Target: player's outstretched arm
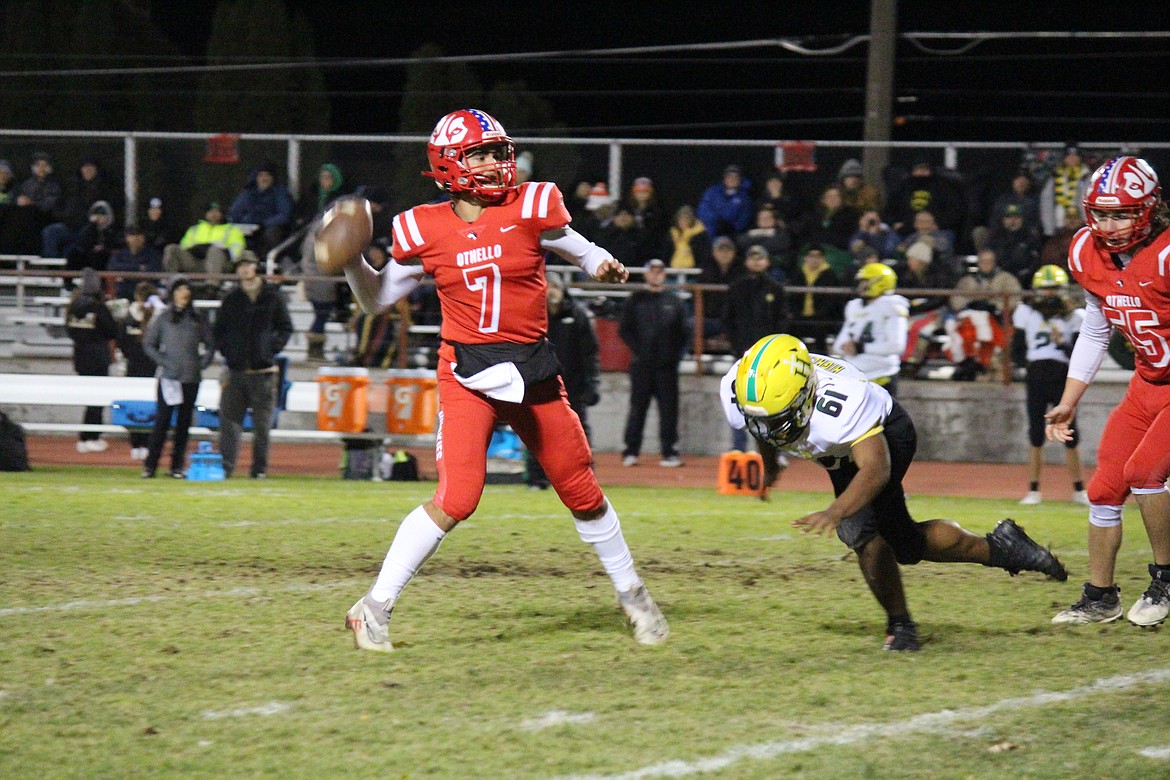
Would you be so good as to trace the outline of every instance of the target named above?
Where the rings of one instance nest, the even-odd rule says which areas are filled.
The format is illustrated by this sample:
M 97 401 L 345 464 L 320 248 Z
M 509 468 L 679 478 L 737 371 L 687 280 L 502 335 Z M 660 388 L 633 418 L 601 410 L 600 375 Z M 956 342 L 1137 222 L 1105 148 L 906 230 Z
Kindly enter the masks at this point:
M 891 470 L 890 454 L 885 438 L 879 430 L 875 433 L 855 442 L 851 449 L 858 471 L 846 489 L 825 510 L 809 514 L 793 521 L 792 525 L 801 529 L 803 533 L 824 534 L 832 533 L 843 519 L 856 513 L 870 503 L 889 482 Z
M 575 231 L 570 226 L 543 231 L 540 237 L 541 247 L 556 254 L 565 260 L 579 267 L 597 281 L 613 283 L 624 283 L 629 278 L 628 270 L 608 252 Z

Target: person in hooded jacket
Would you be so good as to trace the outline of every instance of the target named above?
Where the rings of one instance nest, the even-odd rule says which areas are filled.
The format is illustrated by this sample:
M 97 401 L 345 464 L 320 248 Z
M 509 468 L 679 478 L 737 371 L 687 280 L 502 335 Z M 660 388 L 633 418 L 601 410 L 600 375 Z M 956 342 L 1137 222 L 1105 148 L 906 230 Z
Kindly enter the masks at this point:
M 111 363 L 112 341 L 118 336 L 118 326 L 106 304 L 99 274 L 93 269 L 85 269 L 80 287 L 74 292 L 65 314 L 65 324 L 67 332 L 73 343 L 73 362 L 75 371 L 82 376 L 108 376 Z M 77 451 L 83 453 L 104 451 L 109 445 L 97 432 L 81 432 L 77 444 Z M 103 406 L 86 406 L 83 421 L 86 425 L 102 423 Z
M 257 225 L 256 230 L 248 236 L 248 247 L 262 256 L 286 238 L 292 223 L 294 202 L 286 186 L 277 179 L 279 171 L 275 163 L 267 161 L 258 167 L 231 205 L 227 214 L 228 222 L 239 225 Z
M 192 287 L 187 279 L 181 276 L 171 279 L 168 290 L 169 306 L 150 321 L 143 344 L 146 354 L 158 364 L 157 374 L 159 378 L 155 418 L 142 473 L 142 478 L 153 478 L 162 456 L 173 414 L 178 410 L 174 430 L 170 476 L 183 480 L 189 429 L 192 421 L 203 369 L 210 365 L 215 353 L 211 327 L 205 315 L 194 308 Z

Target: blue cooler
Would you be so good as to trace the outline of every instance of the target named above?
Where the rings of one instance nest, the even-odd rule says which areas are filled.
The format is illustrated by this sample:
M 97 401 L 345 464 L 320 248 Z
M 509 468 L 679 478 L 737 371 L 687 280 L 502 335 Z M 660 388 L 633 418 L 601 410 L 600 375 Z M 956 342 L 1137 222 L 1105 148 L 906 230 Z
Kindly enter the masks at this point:
M 222 454 L 214 451 L 210 442 L 205 441 L 199 443 L 197 450 L 189 456 L 190 463 L 187 473 L 187 479 L 193 481 L 223 481 L 225 477 Z

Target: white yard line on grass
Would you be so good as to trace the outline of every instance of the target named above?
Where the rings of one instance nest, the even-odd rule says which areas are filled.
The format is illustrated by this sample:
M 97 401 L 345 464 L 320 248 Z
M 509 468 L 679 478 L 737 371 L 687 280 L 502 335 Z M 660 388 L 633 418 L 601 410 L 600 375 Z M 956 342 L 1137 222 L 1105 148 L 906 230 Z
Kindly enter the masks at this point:
M 1170 759 L 1170 747 L 1146 747 L 1137 752 L 1144 757 L 1159 760 L 1165 760 Z
M 189 594 L 177 592 L 107 600 L 82 600 L 38 606 L 0 608 L 0 618 L 18 615 L 33 614 L 54 611 L 87 611 L 138 605 L 146 603 L 153 603 L 183 598 L 186 604 L 191 600 L 207 600 L 219 598 L 248 597 L 278 593 L 309 592 L 353 587 L 353 581 L 339 581 L 334 583 L 316 585 L 312 584 L 298 584 L 275 588 L 262 588 L 244 587 L 218 591 L 206 591 Z
M 204 711 L 201 716 L 207 719 L 217 719 L 233 717 L 244 717 L 253 715 L 268 716 L 279 714 L 291 708 L 291 704 L 273 701 L 262 705 L 221 711 Z
M 1041 692 L 1028 696 L 1010 698 L 984 706 L 927 713 L 899 721 L 858 724 L 853 726 L 825 728 L 824 734 L 797 739 L 735 746 L 717 755 L 692 761 L 671 760 L 612 775 L 580 775 L 564 776 L 558 780 L 643 780 L 647 778 L 674 778 L 719 771 L 746 759 L 767 760 L 786 754 L 809 752 L 823 747 L 852 745 L 875 739 L 897 738 L 908 734 L 945 731 L 964 721 L 978 721 L 1000 712 L 1017 710 L 1073 701 L 1102 693 L 1113 693 L 1141 686 L 1170 683 L 1170 669 L 1157 669 L 1140 673 L 1100 679 L 1091 684 L 1059 692 Z
M 524 720 L 521 724 L 522 729 L 528 731 L 536 731 L 567 724 L 579 724 L 591 722 L 597 717 L 593 712 L 573 713 L 560 710 L 551 710 L 536 718 Z

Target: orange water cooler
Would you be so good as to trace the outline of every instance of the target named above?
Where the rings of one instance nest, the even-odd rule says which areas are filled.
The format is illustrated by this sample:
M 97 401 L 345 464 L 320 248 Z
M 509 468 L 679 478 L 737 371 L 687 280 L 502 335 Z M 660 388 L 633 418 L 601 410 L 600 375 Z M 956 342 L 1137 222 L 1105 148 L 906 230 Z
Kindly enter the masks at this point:
M 438 407 L 438 385 L 436 373 L 432 370 L 418 369 L 414 370 L 390 370 L 387 377 L 386 430 L 392 434 L 429 434 L 435 432 Z
M 319 430 L 355 433 L 365 431 L 368 414 L 368 403 L 367 394 L 370 381 L 367 368 L 323 367 L 318 370 L 317 380 L 319 387 L 318 414 L 317 422 Z

